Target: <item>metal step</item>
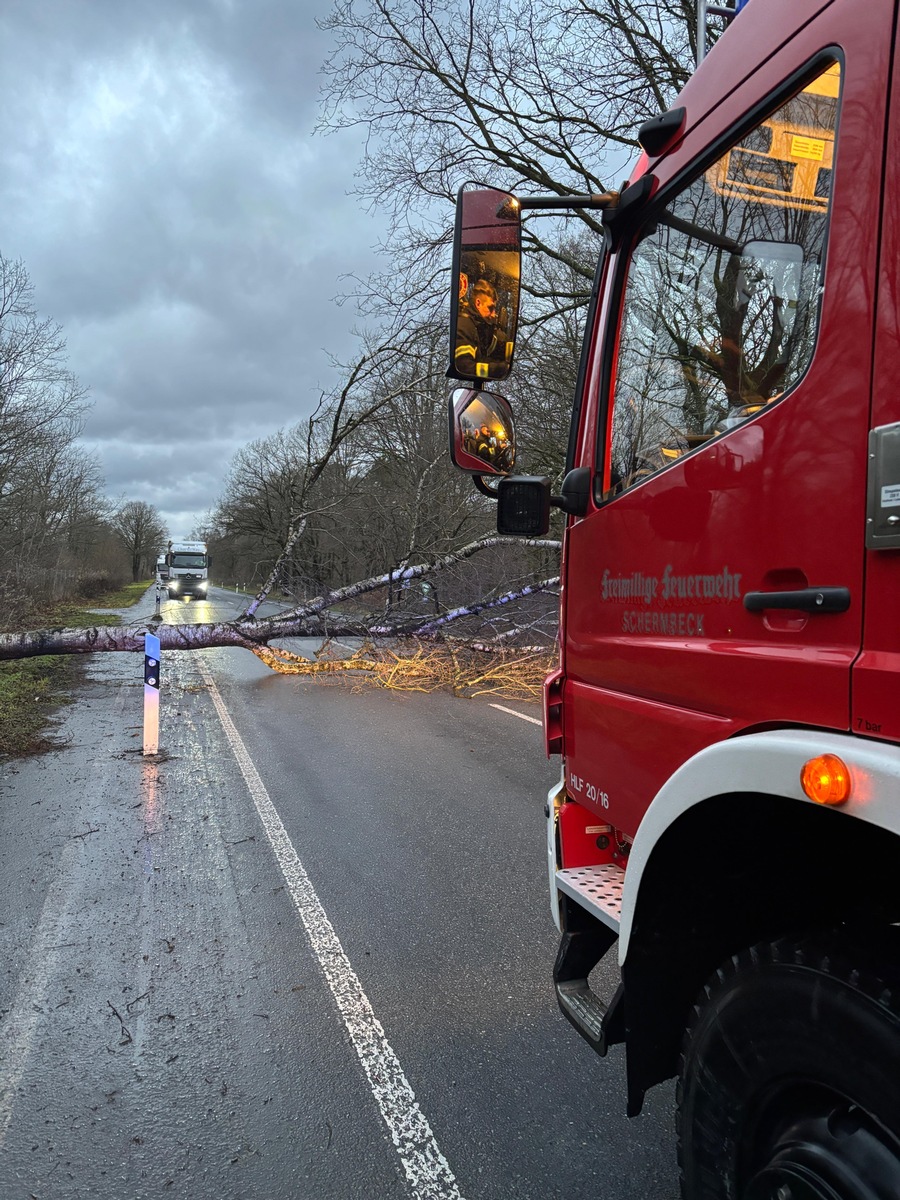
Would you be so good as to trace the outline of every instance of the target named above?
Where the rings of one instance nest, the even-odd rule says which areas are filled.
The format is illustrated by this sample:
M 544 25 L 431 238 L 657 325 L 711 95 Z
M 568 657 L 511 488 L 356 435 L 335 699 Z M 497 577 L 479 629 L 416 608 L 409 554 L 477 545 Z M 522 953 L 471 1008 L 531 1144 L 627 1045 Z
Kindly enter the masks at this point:
M 594 919 L 589 920 L 582 914 L 580 922 L 575 917 L 574 925 L 563 932 L 554 968 L 554 981 L 558 1003 L 564 1015 L 599 1055 L 605 1055 L 608 1046 L 624 1040 L 624 993 L 621 983 L 608 1006 L 590 989 L 589 976 L 594 968 L 617 941 L 617 934 L 610 926 Z
M 556 988 L 558 1001 L 564 1014 L 598 1053 L 605 1054 L 606 1049 L 603 1028 L 604 1021 L 607 1011 L 607 1005 L 598 998 L 588 985 L 586 980 L 578 980 L 557 983 Z
M 606 864 L 598 866 L 581 867 L 557 870 L 555 876 L 556 886 L 599 920 L 618 933 L 620 921 L 622 891 L 624 886 L 625 871 L 615 864 Z

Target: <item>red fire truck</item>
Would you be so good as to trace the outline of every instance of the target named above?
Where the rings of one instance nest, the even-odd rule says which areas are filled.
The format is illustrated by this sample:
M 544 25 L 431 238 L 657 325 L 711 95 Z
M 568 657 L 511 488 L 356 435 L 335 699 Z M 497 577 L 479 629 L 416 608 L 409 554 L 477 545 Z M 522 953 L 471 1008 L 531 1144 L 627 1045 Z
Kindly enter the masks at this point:
M 673 106 L 639 131 L 643 155 L 627 187 L 604 195 L 533 197 L 463 188 L 457 206 L 450 375 L 463 382 L 450 399 L 453 460 L 497 499 L 500 532 L 533 536 L 547 531 L 552 506 L 564 512 L 559 666 L 545 683 L 545 748 L 562 757 L 562 778 L 546 805 L 551 906 L 562 937 L 553 977 L 562 1012 L 598 1053 L 626 1044 L 629 1113 L 635 1115 L 652 1084 L 678 1076 L 678 1138 L 683 1194 L 693 1200 L 896 1200 L 900 1195 L 900 310 L 900 44 L 898 0 L 750 0 L 700 65 Z M 566 468 L 558 496 L 547 478 L 510 474 L 516 436 L 509 402 L 484 386 L 510 373 L 516 336 L 522 212 L 539 209 L 599 209 L 604 231 L 577 382 Z M 621 974 L 615 995 L 600 997 L 590 987 L 591 970 L 615 946 Z

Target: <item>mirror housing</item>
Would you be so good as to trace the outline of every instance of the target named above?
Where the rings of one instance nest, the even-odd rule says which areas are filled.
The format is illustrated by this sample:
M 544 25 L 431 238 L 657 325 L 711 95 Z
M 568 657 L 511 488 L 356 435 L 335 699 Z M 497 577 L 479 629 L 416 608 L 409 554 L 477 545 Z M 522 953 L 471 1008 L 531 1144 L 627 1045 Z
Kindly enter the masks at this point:
M 551 503 L 567 514 L 581 517 L 587 513 L 589 505 L 591 481 L 591 471 L 586 466 L 570 469 L 563 480 L 560 495 L 556 497 L 551 497 Z
M 499 533 L 508 536 L 537 537 L 547 533 L 549 529 L 551 500 L 550 481 L 548 477 L 516 476 L 500 480 L 498 486 L 497 528 Z
M 450 329 L 451 358 L 447 371 L 449 377 L 474 382 L 506 379 L 511 369 L 518 321 L 521 263 L 521 213 L 518 201 L 508 193 L 495 189 L 466 190 L 464 185 L 458 192 L 453 246 Z
M 449 403 L 450 439 L 450 455 L 454 465 L 470 474 L 507 475 L 512 471 L 516 456 L 516 441 L 512 410 L 508 401 L 499 394 L 468 388 L 456 388 L 451 394 Z

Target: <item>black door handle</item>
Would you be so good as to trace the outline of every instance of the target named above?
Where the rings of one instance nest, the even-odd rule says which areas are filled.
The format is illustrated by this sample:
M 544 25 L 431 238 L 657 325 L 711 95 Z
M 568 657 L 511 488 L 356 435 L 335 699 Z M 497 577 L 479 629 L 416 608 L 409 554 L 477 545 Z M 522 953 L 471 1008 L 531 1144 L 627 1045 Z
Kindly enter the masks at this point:
M 839 613 L 847 611 L 850 605 L 850 589 L 843 587 L 810 587 L 801 589 L 781 591 L 759 591 L 746 593 L 743 598 L 744 607 L 751 612 L 759 612 L 769 609 L 785 609 L 816 613 Z

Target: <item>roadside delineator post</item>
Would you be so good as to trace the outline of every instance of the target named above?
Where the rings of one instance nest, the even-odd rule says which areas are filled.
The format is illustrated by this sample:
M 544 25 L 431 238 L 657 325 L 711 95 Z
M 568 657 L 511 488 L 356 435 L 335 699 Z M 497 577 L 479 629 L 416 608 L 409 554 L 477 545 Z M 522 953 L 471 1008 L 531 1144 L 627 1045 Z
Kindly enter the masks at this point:
M 161 666 L 160 657 L 160 641 L 157 635 L 146 633 L 145 638 L 144 681 L 144 726 L 143 755 L 154 755 L 158 753 L 159 741 L 159 695 Z

